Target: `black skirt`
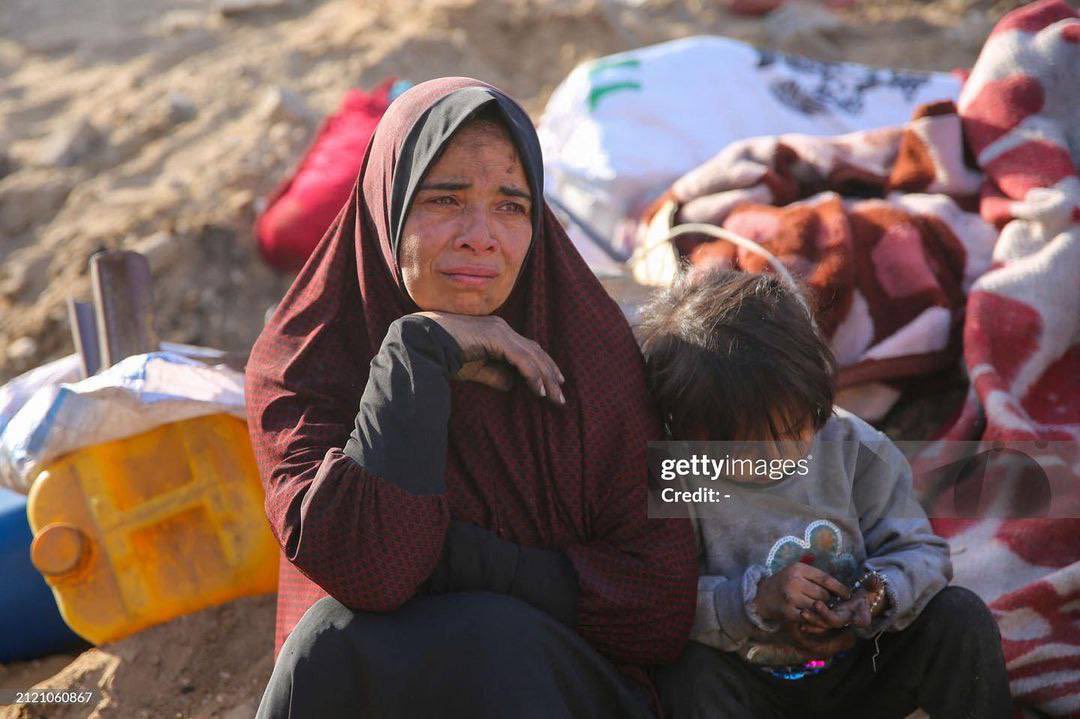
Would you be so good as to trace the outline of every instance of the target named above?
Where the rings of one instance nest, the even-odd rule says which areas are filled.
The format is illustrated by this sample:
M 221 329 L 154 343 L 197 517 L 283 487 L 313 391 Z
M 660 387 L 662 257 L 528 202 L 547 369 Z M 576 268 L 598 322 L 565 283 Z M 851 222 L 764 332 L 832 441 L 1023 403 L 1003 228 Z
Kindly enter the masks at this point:
M 330 597 L 318 601 L 304 615 L 283 646 L 258 711 L 258 719 L 362 717 L 368 719 L 407 717 L 502 717 L 555 719 L 561 717 L 653 717 L 646 690 L 622 674 L 573 630 L 524 602 L 503 595 L 479 592 L 416 597 L 392 614 L 354 612 Z

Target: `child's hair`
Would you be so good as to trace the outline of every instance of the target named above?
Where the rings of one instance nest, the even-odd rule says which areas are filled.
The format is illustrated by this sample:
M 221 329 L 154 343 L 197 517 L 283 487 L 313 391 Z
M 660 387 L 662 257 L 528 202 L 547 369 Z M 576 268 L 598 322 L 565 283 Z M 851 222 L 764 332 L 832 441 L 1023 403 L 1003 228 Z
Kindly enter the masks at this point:
M 790 438 L 808 424 L 819 430 L 831 414 L 834 395 L 835 357 L 819 332 L 801 295 L 775 275 L 716 270 L 703 273 L 692 273 L 649 303 L 643 310 L 637 331 L 645 358 L 649 383 L 673 437 L 682 438 L 706 430 L 710 439 L 737 440 L 770 440 Z

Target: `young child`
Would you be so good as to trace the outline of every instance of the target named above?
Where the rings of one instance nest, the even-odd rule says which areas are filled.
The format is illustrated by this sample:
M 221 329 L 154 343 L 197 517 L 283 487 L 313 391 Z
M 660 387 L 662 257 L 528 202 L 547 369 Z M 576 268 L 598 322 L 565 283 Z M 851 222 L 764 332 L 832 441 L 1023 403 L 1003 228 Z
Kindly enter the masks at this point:
M 727 500 L 700 509 L 696 523 L 702 551 L 697 615 L 688 648 L 677 664 L 658 669 L 657 682 L 668 717 L 903 717 L 920 707 L 932 717 L 1008 717 L 1012 711 L 999 634 L 989 610 L 972 591 L 946 586 L 952 575 L 948 545 L 934 533 L 913 495 L 910 467 L 901 452 L 880 432 L 834 405 L 834 360 L 799 293 L 774 276 L 720 270 L 692 278 L 666 292 L 645 309 L 638 329 L 651 385 L 673 439 L 760 443 L 757 456 L 790 460 L 783 475 L 708 477 L 705 483 L 724 488 Z

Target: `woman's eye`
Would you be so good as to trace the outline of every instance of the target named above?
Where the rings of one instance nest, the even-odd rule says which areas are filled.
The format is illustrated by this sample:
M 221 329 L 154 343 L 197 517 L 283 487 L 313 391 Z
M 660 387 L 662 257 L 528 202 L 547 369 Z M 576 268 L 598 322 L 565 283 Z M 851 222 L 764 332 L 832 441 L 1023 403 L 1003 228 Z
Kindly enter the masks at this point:
M 432 199 L 431 202 L 435 204 L 446 205 L 450 205 L 455 204 L 456 200 L 451 196 L 440 196 Z
M 525 206 L 520 203 L 514 202 L 507 202 L 504 206 L 513 212 L 523 214 L 527 213 Z

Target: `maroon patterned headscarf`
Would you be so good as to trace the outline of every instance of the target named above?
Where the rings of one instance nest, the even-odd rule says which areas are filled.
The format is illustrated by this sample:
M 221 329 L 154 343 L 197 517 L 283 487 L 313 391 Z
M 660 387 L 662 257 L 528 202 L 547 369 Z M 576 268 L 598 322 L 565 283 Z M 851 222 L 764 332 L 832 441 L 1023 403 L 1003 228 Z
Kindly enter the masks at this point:
M 643 665 L 668 658 L 682 646 L 692 620 L 697 571 L 692 531 L 687 521 L 647 519 L 645 444 L 662 434 L 647 392 L 642 360 L 626 320 L 579 255 L 543 200 L 539 148 L 532 125 L 519 106 L 494 87 L 462 77 L 420 83 L 393 102 L 376 130 L 351 199 L 301 271 L 254 346 L 247 369 L 247 402 L 250 430 L 266 492 L 266 511 L 285 554 L 279 595 L 278 646 L 310 604 L 328 592 L 350 606 L 364 606 L 367 593 L 430 573 L 438 558 L 444 531 L 451 517 L 489 528 L 504 538 L 524 544 L 563 549 L 580 579 L 579 630 L 592 644 L 618 662 Z M 508 301 L 497 311 L 517 332 L 540 343 L 565 375 L 565 407 L 536 397 L 521 383 L 506 393 L 472 382 L 453 382 L 444 495 L 416 497 L 370 475 L 340 452 L 351 432 L 372 359 L 393 320 L 417 310 L 399 280 L 395 245 L 412 192 L 438 151 L 470 111 L 496 102 L 521 157 L 534 194 L 533 241 Z M 323 500 L 317 506 L 310 496 L 322 482 Z

